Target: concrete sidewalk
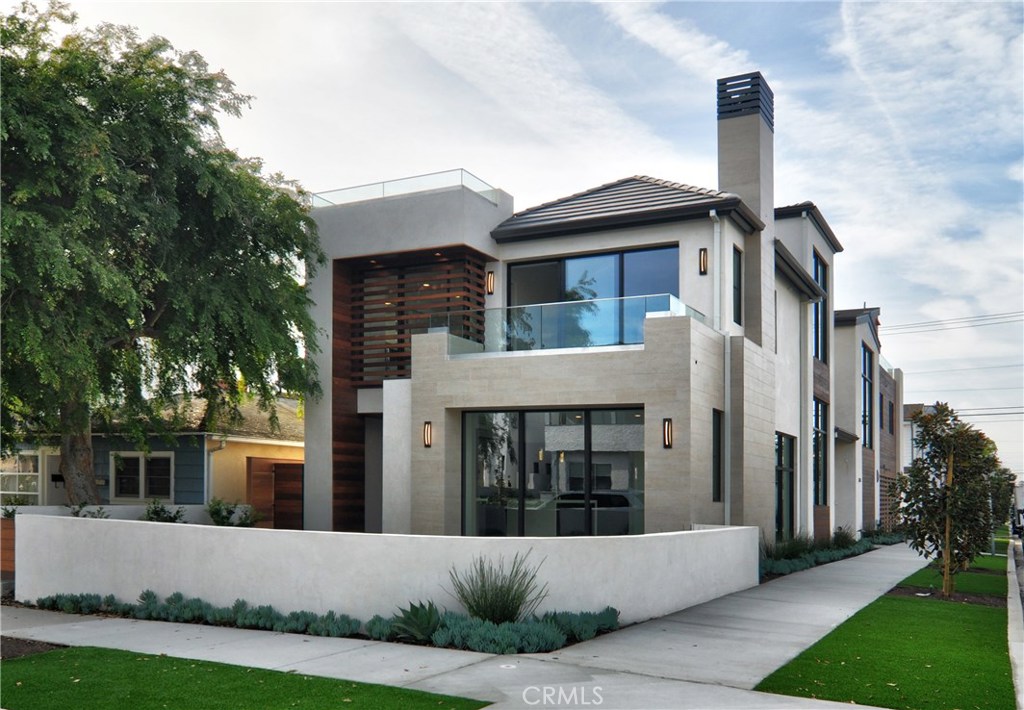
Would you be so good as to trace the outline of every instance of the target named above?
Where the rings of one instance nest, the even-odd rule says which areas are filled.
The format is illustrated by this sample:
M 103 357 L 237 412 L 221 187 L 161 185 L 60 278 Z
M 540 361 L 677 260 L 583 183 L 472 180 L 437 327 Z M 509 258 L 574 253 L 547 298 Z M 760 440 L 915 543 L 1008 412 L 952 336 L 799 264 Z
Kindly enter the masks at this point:
M 549 654 L 500 656 L 361 640 L 325 638 L 205 626 L 76 616 L 5 606 L 0 613 L 3 634 L 55 643 L 107 647 L 405 687 L 491 701 L 495 709 L 551 706 L 632 710 L 720 708 L 838 708 L 850 705 L 757 693 L 751 690 L 762 678 L 783 665 L 907 575 L 924 566 L 925 561 L 902 544 L 802 572 Z

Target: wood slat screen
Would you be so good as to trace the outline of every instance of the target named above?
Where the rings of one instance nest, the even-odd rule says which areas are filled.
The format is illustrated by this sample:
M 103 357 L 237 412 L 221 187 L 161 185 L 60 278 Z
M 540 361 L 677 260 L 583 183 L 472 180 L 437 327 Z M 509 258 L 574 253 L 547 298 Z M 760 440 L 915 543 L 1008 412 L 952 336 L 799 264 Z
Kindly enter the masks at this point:
M 353 276 L 350 295 L 351 331 L 350 352 L 353 381 L 357 387 L 377 384 L 386 379 L 407 378 L 411 376 L 411 340 L 413 334 L 426 332 L 429 327 L 449 326 L 453 334 L 482 341 L 485 272 L 483 257 L 467 250 L 447 251 L 441 258 L 431 254 L 409 255 L 399 260 L 367 264 L 365 259 Z

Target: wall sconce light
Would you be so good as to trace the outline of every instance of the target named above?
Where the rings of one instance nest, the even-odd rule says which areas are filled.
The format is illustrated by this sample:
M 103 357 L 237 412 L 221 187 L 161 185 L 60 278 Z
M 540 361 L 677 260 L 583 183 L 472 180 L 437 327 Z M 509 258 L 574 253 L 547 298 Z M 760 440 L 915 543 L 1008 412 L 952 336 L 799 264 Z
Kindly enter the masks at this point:
M 663 448 L 672 448 L 673 444 L 673 424 L 671 418 L 664 418 L 662 426 L 663 444 Z
M 430 448 L 432 445 L 433 436 L 432 427 L 432 421 L 425 421 L 423 425 L 423 444 L 425 448 Z
M 543 448 L 539 448 L 537 454 L 537 458 L 538 462 L 543 462 L 545 457 L 544 454 L 544 450 Z
M 487 271 L 485 279 L 485 286 L 487 295 L 493 295 L 495 287 L 495 271 Z
M 708 261 L 708 249 L 703 247 L 699 249 L 699 271 L 700 275 L 707 275 L 709 262 Z

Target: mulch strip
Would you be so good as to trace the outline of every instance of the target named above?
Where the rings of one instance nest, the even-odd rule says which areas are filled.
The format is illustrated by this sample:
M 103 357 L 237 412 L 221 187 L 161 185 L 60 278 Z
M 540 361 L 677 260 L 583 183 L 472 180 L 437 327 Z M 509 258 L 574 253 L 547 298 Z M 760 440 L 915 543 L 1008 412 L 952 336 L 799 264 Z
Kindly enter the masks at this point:
M 33 640 L 16 638 L 7 636 L 0 636 L 0 659 L 7 660 L 45 652 L 67 647 L 63 645 L 49 643 Z
M 895 596 L 905 596 L 928 597 L 938 600 L 969 604 L 973 604 L 1001 608 L 1006 608 L 1007 601 L 1005 597 L 954 592 L 948 600 L 943 600 L 940 592 L 930 592 L 920 587 L 898 585 L 889 590 L 888 594 Z

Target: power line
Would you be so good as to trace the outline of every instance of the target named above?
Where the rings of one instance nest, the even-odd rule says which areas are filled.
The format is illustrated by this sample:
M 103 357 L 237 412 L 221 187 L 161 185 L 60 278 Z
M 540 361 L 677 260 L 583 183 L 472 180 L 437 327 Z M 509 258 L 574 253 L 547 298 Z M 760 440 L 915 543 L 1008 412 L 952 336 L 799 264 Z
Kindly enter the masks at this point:
M 893 332 L 888 330 L 884 333 L 886 337 L 908 334 L 913 334 L 935 332 L 998 325 L 1010 324 L 1024 322 L 1024 318 L 1015 318 L 1006 320 L 971 324 L 942 327 L 922 328 L 915 330 L 910 329 Z
M 1024 408 L 1020 405 L 1011 405 L 992 407 L 983 407 L 965 408 L 961 410 L 960 409 L 956 410 L 958 414 L 964 412 L 971 412 L 986 411 L 1002 409 L 1020 408 Z
M 1024 367 L 1024 363 L 1017 363 L 1012 365 L 986 366 L 962 368 L 952 368 L 943 370 L 921 371 L 914 371 L 904 372 L 905 375 L 931 374 L 942 373 L 980 370 L 1000 369 L 1017 368 Z
M 1024 316 L 1024 311 L 1016 311 L 1002 313 L 974 316 L 961 317 L 946 319 L 932 320 L 880 326 L 881 329 L 888 330 L 906 328 L 913 328 L 925 326 L 952 324 L 975 321 L 980 321 L 997 318 L 1011 317 L 1020 317 Z
M 910 388 L 909 391 L 923 391 L 946 392 L 963 392 L 986 391 L 998 391 L 1019 390 L 1024 389 L 1024 387 L 1002 387 L 980 388 L 952 389 L 940 388 L 920 387 L 922 388 Z

